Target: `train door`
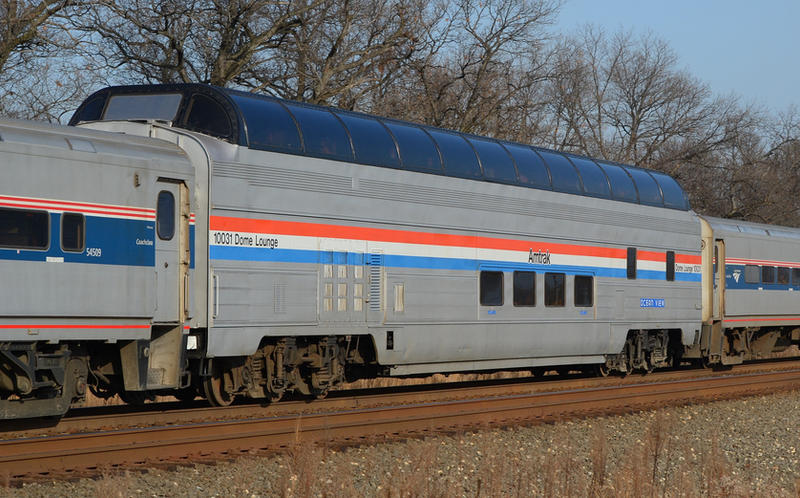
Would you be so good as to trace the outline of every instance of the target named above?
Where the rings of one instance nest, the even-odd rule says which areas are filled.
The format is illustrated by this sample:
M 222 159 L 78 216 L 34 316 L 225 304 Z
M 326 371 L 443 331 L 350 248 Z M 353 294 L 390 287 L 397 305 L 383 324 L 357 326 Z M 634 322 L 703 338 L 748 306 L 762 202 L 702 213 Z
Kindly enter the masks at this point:
M 364 322 L 366 318 L 367 288 L 368 275 L 366 270 L 365 252 L 366 246 L 362 247 L 349 247 L 347 251 L 335 250 L 329 247 L 322 246 L 320 252 L 321 256 L 320 267 L 321 274 L 320 283 L 320 321 L 331 322 Z
M 183 182 L 161 179 L 157 182 L 155 251 L 156 291 L 156 308 L 154 316 L 154 323 L 181 323 L 187 318 L 189 295 L 188 279 L 189 259 L 189 201 L 188 190 Z
M 714 278 L 713 313 L 713 319 L 716 321 L 723 319 L 725 312 L 724 306 L 725 300 L 725 245 L 724 240 L 716 238 L 714 248 L 714 262 L 713 266 Z

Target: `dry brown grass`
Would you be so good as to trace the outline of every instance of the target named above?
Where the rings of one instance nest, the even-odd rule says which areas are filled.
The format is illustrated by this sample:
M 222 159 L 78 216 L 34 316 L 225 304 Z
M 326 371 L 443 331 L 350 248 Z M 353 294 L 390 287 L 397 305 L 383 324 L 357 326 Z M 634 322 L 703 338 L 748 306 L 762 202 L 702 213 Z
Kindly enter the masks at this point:
M 80 406 L 85 407 L 94 407 L 111 406 L 122 405 L 125 403 L 116 395 L 106 399 L 94 396 L 91 392 L 87 392 L 85 402 Z
M 465 446 L 443 451 L 440 441 L 409 441 L 407 454 L 397 460 L 394 471 L 390 472 L 376 462 L 356 463 L 344 453 L 337 458 L 329 450 L 311 445 L 296 445 L 282 459 L 281 468 L 288 470 L 275 485 L 282 497 L 300 498 L 313 496 L 344 497 L 377 496 L 388 498 L 434 497 L 526 497 L 581 496 L 596 498 L 637 497 L 736 497 L 753 496 L 758 493 L 765 496 L 797 496 L 796 492 L 775 488 L 757 490 L 737 476 L 715 438 L 698 461 L 693 455 L 694 450 L 681 441 L 671 420 L 658 414 L 645 433 L 631 446 L 612 459 L 610 449 L 611 443 L 602 426 L 595 428 L 588 452 L 582 449 L 566 427 L 555 428 L 550 444 L 535 455 L 516 453 L 500 442 L 487 444 L 479 448 Z
M 781 358 L 800 357 L 800 348 L 796 345 L 792 345 L 788 347 L 788 348 L 781 352 L 769 354 L 769 358 Z
M 128 472 L 123 473 L 103 473 L 102 477 L 94 481 L 94 493 L 97 498 L 124 498 L 133 495 L 134 479 Z

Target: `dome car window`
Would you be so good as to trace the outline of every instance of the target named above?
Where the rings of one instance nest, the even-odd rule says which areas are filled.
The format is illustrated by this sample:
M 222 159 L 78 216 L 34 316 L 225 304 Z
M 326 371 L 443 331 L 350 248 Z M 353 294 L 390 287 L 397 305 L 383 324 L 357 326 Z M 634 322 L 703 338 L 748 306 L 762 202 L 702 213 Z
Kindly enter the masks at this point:
M 610 181 L 611 187 L 611 192 L 613 199 L 622 201 L 633 202 L 638 202 L 638 195 L 633 181 L 627 172 L 621 167 L 616 165 L 603 163 L 597 163 L 606 174 Z
M 232 126 L 228 114 L 219 103 L 208 97 L 203 95 L 195 95 L 192 98 L 185 126 L 188 129 L 220 138 L 229 139 L 232 134 Z
M 343 113 L 335 113 L 345 124 L 351 137 L 355 151 L 355 160 L 362 163 L 399 168 L 400 164 L 396 143 L 387 130 L 380 122 L 373 118 L 361 117 Z
M 474 178 L 479 177 L 481 173 L 480 168 L 476 154 L 474 150 L 464 138 L 458 135 L 439 131 L 429 130 L 429 132 L 436 142 L 443 157 L 445 170 L 448 175 L 463 177 Z
M 655 179 L 662 191 L 664 198 L 664 203 L 665 207 L 676 209 L 685 210 L 689 208 L 687 199 L 683 190 L 673 178 L 665 174 L 651 171 L 650 174 Z
M 483 139 L 470 138 L 469 140 L 472 144 L 477 152 L 482 164 L 484 179 L 495 180 L 514 184 L 517 180 L 517 174 L 511 157 L 499 143 Z
M 299 123 L 306 154 L 328 157 L 337 159 L 352 160 L 353 156 L 348 135 L 342 124 L 330 111 L 295 105 L 288 104 L 286 105 Z
M 549 168 L 551 175 L 553 189 L 560 192 L 582 194 L 583 192 L 580 179 L 574 166 L 569 162 L 565 156 L 554 152 L 539 151 Z
M 584 190 L 587 194 L 605 198 L 611 198 L 609 182 L 607 177 L 595 162 L 588 159 L 570 156 L 569 158 L 577 168 L 583 181 Z
M 626 169 L 633 179 L 638 190 L 640 203 L 659 207 L 664 205 L 664 200 L 657 183 L 647 171 L 631 167 L 627 167 Z
M 294 120 L 280 103 L 270 100 L 251 98 L 238 95 L 231 95 L 243 114 L 247 129 L 249 146 L 258 149 L 274 149 L 296 153 L 301 151 L 301 145 L 299 133 Z
M 167 121 L 174 121 L 176 115 L 183 96 L 183 94 L 147 94 L 125 95 L 115 95 L 110 98 L 104 114 L 103 120 L 128 120 L 147 119 Z
M 424 131 L 420 128 L 396 123 L 386 122 L 386 126 L 390 129 L 398 144 L 400 152 L 400 156 L 403 167 L 408 170 L 424 172 L 432 172 L 441 173 L 442 169 L 441 162 L 438 151 L 431 137 Z
M 547 168 L 542 159 L 534 150 L 529 147 L 506 143 L 504 145 L 511 155 L 516 163 L 519 183 L 529 186 L 550 189 L 551 187 L 550 176 Z
M 80 111 L 80 115 L 77 119 L 78 122 L 93 121 L 100 120 L 102 115 L 106 100 L 106 96 L 99 96 L 90 100 L 85 103 Z

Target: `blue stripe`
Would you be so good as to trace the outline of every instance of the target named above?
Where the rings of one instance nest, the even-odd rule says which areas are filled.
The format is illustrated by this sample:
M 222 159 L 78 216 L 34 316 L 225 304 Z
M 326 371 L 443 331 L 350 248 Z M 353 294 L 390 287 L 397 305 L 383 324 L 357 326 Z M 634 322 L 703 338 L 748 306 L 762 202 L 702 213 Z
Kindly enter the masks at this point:
M 383 267 L 470 271 L 487 270 L 509 271 L 517 270 L 554 271 L 572 274 L 591 274 L 602 277 L 627 278 L 626 269 L 561 265 L 545 265 L 488 260 L 411 256 L 383 254 Z M 368 262 L 370 255 L 341 252 L 287 249 L 270 249 L 211 245 L 209 250 L 210 260 L 217 260 L 325 264 L 363 264 L 365 255 Z M 636 276 L 641 279 L 666 280 L 666 271 L 639 270 Z M 692 282 L 701 282 L 701 274 L 679 273 L 675 275 L 677 281 Z
M 725 267 L 725 282 L 726 290 L 771 290 L 788 291 L 791 289 L 795 290 L 800 290 L 800 285 L 796 282 L 793 286 L 791 282 L 786 284 L 770 283 L 747 283 L 745 280 L 745 265 L 733 265 L 727 264 Z M 761 268 L 759 265 L 759 281 L 761 277 Z M 738 280 L 734 277 L 738 272 Z M 790 279 L 792 277 L 790 268 Z
M 195 238 L 196 226 L 189 224 L 189 236 L 190 258 L 190 264 L 189 268 L 194 270 L 195 266 Z
M 45 261 L 49 257 L 63 258 L 64 262 L 77 263 L 135 266 L 155 266 L 155 246 L 136 244 L 137 240 L 149 240 L 155 244 L 154 220 L 134 220 L 85 216 L 86 230 L 85 248 L 81 253 L 62 251 L 60 241 L 61 213 L 50 213 L 50 247 L 43 251 L 32 250 L 0 249 L 0 259 L 20 261 Z

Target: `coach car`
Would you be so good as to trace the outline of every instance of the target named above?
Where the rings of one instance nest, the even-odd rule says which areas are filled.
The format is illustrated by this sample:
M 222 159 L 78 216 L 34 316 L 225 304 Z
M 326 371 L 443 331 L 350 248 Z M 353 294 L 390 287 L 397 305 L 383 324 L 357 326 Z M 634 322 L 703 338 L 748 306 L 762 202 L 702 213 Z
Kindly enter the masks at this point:
M 0 320 L 0 414 L 4 418 L 60 414 L 93 383 L 103 378 L 103 370 L 129 370 L 123 386 L 135 391 L 146 385 L 156 389 L 179 386 L 184 327 L 191 313 L 187 299 L 191 280 L 190 259 L 190 189 L 194 183 L 194 168 L 178 146 L 163 141 L 20 121 L 0 121 Z M 143 368 L 125 358 L 143 358 L 142 350 L 152 351 Z M 89 364 L 90 357 L 99 363 Z
M 770 353 L 779 352 L 800 341 L 800 229 L 707 217 L 702 217 L 704 271 L 703 269 L 703 334 L 702 355 L 708 363 L 729 365 L 752 359 L 768 357 Z

